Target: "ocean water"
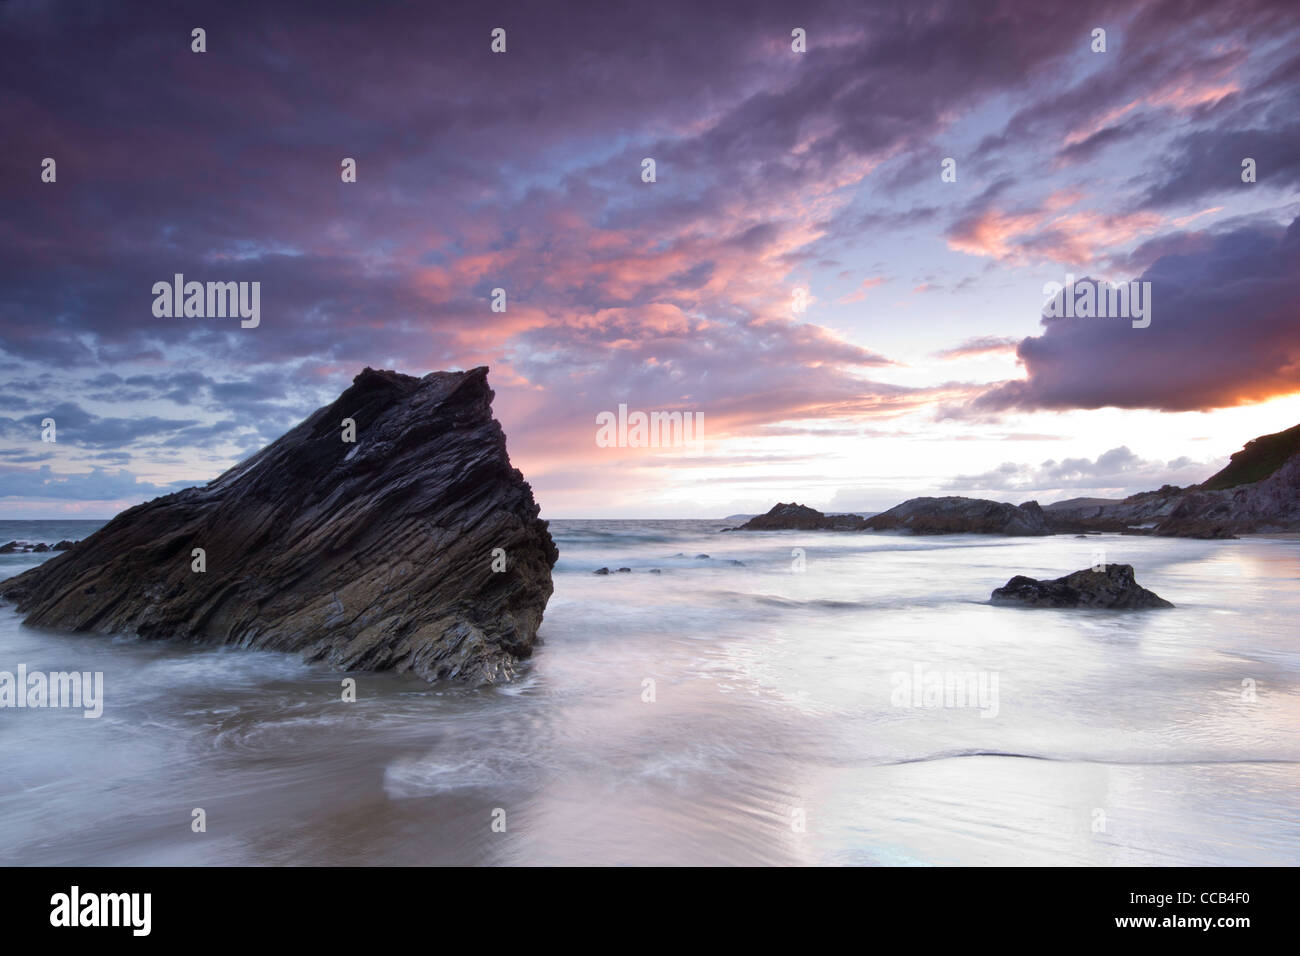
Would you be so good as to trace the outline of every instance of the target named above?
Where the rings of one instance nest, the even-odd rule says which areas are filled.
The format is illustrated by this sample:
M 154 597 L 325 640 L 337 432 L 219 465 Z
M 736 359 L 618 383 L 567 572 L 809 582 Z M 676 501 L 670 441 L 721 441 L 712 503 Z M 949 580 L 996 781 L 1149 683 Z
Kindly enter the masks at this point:
M 1023 539 L 783 532 L 721 535 L 722 521 L 552 521 L 561 556 L 539 646 L 516 683 L 490 688 L 435 686 L 390 674 L 357 674 L 357 702 L 341 701 L 341 674 L 287 655 L 28 630 L 10 607 L 0 608 L 0 670 L 104 672 L 104 715 L 86 720 L 80 710 L 0 710 L 0 864 L 1049 864 L 1073 865 L 1298 864 L 1300 855 L 1300 540 L 1204 541 L 1112 536 Z M 989 606 L 989 592 L 1016 573 L 1053 577 L 1093 564 L 1100 549 L 1106 561 L 1134 564 L 1139 582 L 1175 603 L 1175 610 L 1135 613 L 1028 610 Z M 0 540 L 81 537 L 97 524 L 0 522 Z M 0 555 L 0 577 L 36 564 L 46 555 Z M 947 679 L 978 692 L 965 698 L 933 691 Z M 192 831 L 196 808 L 206 815 L 206 832 Z

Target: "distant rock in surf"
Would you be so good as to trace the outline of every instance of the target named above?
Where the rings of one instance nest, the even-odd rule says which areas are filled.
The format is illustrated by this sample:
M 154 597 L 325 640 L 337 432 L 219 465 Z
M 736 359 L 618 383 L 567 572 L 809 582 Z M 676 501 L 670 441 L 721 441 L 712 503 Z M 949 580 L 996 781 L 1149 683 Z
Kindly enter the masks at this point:
M 0 585 L 0 595 L 16 604 L 29 625 L 157 638 L 176 638 L 300 653 L 345 669 L 410 671 L 424 678 L 490 682 L 510 676 L 517 661 L 530 655 L 552 586 L 557 551 L 524 477 L 509 464 L 504 434 L 492 415 L 486 367 L 463 372 L 434 372 L 421 378 L 366 368 L 341 396 L 261 451 L 209 483 L 132 507 L 73 548 Z M 355 442 L 344 442 L 344 419 L 355 421 Z M 195 549 L 204 549 L 202 572 Z
M 20 540 L 14 540 L 0 546 L 0 554 L 47 553 L 45 552 L 68 550 L 78 542 L 66 541 L 61 541 L 52 546 L 42 542 L 35 542 Z
M 951 496 L 947 497 L 923 497 L 911 499 L 889 510 L 865 520 L 865 526 L 873 530 L 904 531 L 926 535 L 970 533 L 1016 536 L 1037 536 L 1050 534 L 1042 509 L 1035 500 L 1018 505 L 982 499 Z
M 1136 583 L 1132 565 L 1110 564 L 1100 570 L 1084 569 L 1054 580 L 1043 581 L 1019 575 L 1010 579 L 1007 584 L 992 591 L 991 602 L 997 604 L 1011 604 L 1037 608 L 1081 608 L 1134 610 L 1139 609 L 1170 608 L 1174 605 Z
M 865 526 L 864 519 L 856 515 L 827 515 L 815 509 L 795 503 L 778 503 L 765 514 L 753 518 L 738 527 L 725 530 L 740 531 L 796 530 L 862 530 Z

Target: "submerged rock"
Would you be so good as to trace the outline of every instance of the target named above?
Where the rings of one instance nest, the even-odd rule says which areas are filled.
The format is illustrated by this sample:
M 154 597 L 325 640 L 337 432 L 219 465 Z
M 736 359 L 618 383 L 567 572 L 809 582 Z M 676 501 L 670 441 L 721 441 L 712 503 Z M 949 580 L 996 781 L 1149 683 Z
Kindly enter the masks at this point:
M 341 668 L 410 671 L 422 677 L 490 682 L 511 675 L 515 661 L 530 656 L 552 587 L 551 571 L 558 554 L 527 483 L 508 460 L 504 434 L 492 415 L 486 367 L 463 372 L 434 372 L 421 378 L 366 368 L 343 394 L 270 445 L 213 481 L 130 508 L 91 536 L 26 573 L 0 583 L 0 595 L 16 604 L 29 625 L 294 651 Z M 344 442 L 344 418 L 355 421 L 355 442 Z
M 1110 564 L 1100 570 L 1084 569 L 1054 580 L 1042 581 L 1024 576 L 1015 576 L 1004 586 L 993 590 L 990 600 L 996 604 L 1016 604 L 1031 607 L 1065 608 L 1130 609 L 1173 608 L 1173 604 L 1137 584 L 1132 565 Z

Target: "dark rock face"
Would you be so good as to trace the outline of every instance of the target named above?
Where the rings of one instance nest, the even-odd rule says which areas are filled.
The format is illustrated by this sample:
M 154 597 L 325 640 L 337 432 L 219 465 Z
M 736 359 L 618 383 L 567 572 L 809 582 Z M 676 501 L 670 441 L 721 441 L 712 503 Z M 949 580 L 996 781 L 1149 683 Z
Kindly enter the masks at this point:
M 1112 564 L 1099 571 L 1085 569 L 1054 580 L 1042 581 L 1024 576 L 1015 576 L 1004 586 L 993 590 L 990 600 L 996 604 L 1011 604 L 1039 608 L 1055 608 L 1136 609 L 1173 608 L 1172 604 L 1136 583 L 1133 566 Z
M 1043 511 L 1035 500 L 1018 505 L 988 500 L 949 496 L 937 498 L 925 497 L 911 499 L 887 511 L 865 520 L 865 526 L 873 530 L 903 530 L 918 534 L 950 534 L 965 533 L 1034 536 L 1050 534 Z
M 1194 517 L 1187 519 L 1176 519 L 1163 523 L 1155 528 L 1151 533 L 1160 536 L 1169 536 L 1204 539 L 1234 539 L 1238 537 L 1236 530 L 1245 533 L 1256 530 L 1258 526 L 1254 524 L 1247 525 L 1229 520 L 1221 520 Z
M 1300 453 L 1288 459 L 1278 468 L 1260 480 L 1231 487 L 1207 490 L 1196 486 L 1174 502 L 1153 533 L 1191 537 L 1230 537 L 1241 534 L 1300 530 Z
M 812 508 L 794 503 L 778 503 L 767 513 L 753 518 L 737 528 L 728 530 L 863 530 L 865 526 L 864 519 L 856 515 L 827 515 Z
M 1140 493 L 1121 500 L 1078 499 L 1050 505 L 1047 509 L 1049 526 L 1056 531 L 1099 531 L 1201 538 L 1230 538 L 1242 534 L 1300 531 L 1300 450 L 1300 425 L 1281 433 L 1257 438 L 1231 457 L 1232 464 L 1200 485 L 1184 488 L 1167 485 L 1154 491 Z
M 340 397 L 258 453 L 206 485 L 166 496 L 128 510 L 74 548 L 0 585 L 0 595 L 16 604 L 30 625 L 157 638 L 177 638 L 293 652 L 346 669 L 397 669 L 425 677 L 487 682 L 510 677 L 514 664 L 532 651 L 552 587 L 551 568 L 559 556 L 527 483 L 508 461 L 504 433 L 492 417 L 486 368 L 414 377 L 366 368 Z M 344 418 L 355 420 L 355 444 L 342 441 Z M 205 549 L 206 572 L 192 571 L 195 548 Z

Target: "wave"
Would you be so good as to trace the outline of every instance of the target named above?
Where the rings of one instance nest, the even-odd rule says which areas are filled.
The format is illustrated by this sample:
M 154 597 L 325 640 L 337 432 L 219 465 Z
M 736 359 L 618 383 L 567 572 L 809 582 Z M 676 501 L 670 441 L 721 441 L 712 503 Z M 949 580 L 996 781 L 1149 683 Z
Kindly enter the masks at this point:
M 382 786 L 389 799 L 422 797 L 440 793 L 507 786 L 520 786 L 536 780 L 544 773 L 544 764 L 526 755 L 485 749 L 477 753 L 453 755 L 436 758 L 432 756 L 398 758 L 384 768 Z
M 985 749 L 963 749 L 937 752 L 932 754 L 882 762 L 881 766 L 896 766 L 977 757 L 995 757 L 1063 763 L 1081 763 L 1126 766 L 1159 766 L 1276 764 L 1289 765 L 1300 764 L 1300 760 L 1274 757 L 1231 758 L 1217 757 L 1197 757 L 1166 759 L 1144 759 L 1077 755 L 1041 754 Z
M 753 595 L 740 592 L 720 592 L 734 597 L 751 598 L 755 603 L 784 608 L 795 609 L 811 608 L 833 610 L 860 610 L 874 606 L 866 602 L 850 601 L 827 599 L 818 599 L 802 600 L 770 595 Z

